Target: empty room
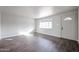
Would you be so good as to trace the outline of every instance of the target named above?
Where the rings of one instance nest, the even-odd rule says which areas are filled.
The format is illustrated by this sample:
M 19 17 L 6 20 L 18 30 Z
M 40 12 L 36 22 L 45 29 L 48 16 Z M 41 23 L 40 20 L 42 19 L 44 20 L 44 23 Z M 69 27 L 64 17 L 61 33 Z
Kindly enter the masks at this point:
M 79 52 L 79 7 L 77 6 L 0 6 L 0 52 Z

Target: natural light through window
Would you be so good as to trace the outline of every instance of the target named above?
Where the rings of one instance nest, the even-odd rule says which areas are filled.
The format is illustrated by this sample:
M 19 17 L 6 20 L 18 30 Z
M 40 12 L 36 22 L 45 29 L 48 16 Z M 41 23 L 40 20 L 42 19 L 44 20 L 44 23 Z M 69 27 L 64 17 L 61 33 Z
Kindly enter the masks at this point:
M 40 22 L 39 27 L 40 28 L 48 28 L 48 29 L 52 28 L 52 22 Z

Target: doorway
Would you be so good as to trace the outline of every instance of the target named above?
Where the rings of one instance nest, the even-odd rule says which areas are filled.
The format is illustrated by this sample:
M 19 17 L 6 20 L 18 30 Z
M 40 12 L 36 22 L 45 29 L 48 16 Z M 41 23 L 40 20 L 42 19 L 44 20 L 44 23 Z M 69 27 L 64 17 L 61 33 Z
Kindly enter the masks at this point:
M 79 39 L 78 38 L 78 14 L 77 13 L 79 12 L 75 11 L 71 11 L 71 12 L 64 13 L 61 18 L 61 37 L 64 38 L 75 40 Z

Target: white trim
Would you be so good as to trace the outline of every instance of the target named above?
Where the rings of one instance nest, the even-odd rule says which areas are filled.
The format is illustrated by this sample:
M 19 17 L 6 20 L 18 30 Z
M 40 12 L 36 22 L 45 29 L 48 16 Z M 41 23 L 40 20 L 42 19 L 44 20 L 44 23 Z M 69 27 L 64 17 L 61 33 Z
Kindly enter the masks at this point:
M 50 34 L 42 33 L 37 31 L 35 32 L 43 34 L 53 36 L 61 38 L 61 36 L 53 35 L 54 34 Z
M 79 42 L 79 7 L 78 9 L 78 44 Z
M 36 32 L 39 33 L 47 35 L 54 36 L 60 38 L 62 37 L 50 34 L 42 33 L 40 32 Z M 75 41 L 79 42 L 79 40 L 74 40 Z M 67 39 L 69 40 L 73 40 L 74 39 Z
M 9 37 L 18 36 L 20 34 L 16 34 L 16 35 L 7 36 L 3 37 L 0 37 L 0 39 L 6 38 Z

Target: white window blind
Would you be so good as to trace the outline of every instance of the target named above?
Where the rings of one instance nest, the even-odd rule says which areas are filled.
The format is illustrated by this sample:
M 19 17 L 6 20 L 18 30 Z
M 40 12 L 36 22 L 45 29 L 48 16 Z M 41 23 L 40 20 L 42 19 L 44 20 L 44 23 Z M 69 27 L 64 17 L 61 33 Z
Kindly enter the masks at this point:
M 49 28 L 47 29 L 52 28 L 52 22 L 40 22 L 39 27 L 40 28 Z

